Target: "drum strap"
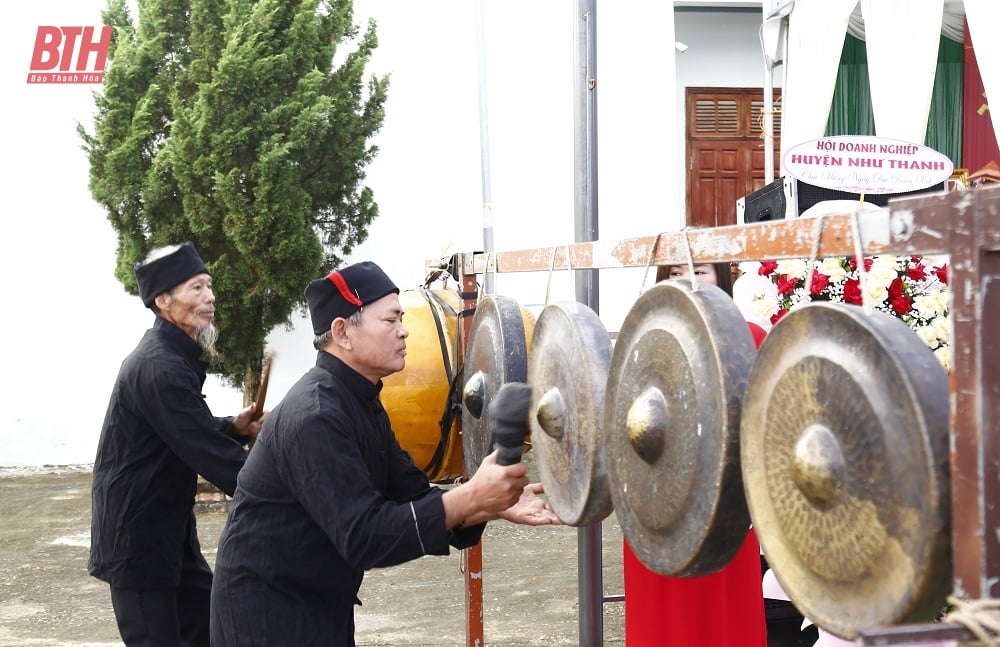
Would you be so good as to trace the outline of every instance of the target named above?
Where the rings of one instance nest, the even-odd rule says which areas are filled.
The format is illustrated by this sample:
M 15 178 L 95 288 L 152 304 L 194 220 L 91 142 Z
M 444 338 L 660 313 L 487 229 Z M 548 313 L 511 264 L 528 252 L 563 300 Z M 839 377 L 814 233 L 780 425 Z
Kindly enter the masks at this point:
M 440 440 L 430 461 L 423 471 L 428 474 L 436 472 L 440 467 L 443 460 L 449 433 L 455 419 L 461 412 L 461 403 L 457 387 L 461 373 L 461 368 L 453 366 L 453 361 L 449 354 L 445 331 L 438 308 L 450 317 L 460 318 L 459 314 L 446 302 L 433 292 L 423 287 L 421 293 L 427 301 L 433 315 L 443 358 L 446 375 L 449 382 L 449 391 L 443 415 L 439 422 L 441 433 Z M 461 326 L 456 324 L 456 331 L 455 348 L 458 348 Z

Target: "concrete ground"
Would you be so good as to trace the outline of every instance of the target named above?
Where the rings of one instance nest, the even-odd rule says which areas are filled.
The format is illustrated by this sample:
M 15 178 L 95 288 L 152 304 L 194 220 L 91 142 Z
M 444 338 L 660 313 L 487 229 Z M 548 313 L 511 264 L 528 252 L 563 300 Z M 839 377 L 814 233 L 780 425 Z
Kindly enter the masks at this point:
M 0 647 L 111 647 L 120 645 L 106 584 L 88 576 L 91 472 L 85 469 L 54 468 L 43 471 L 0 471 Z M 491 523 L 483 539 L 484 646 L 577 645 L 579 633 L 577 559 L 578 529 L 569 527 L 525 527 L 502 522 Z M 428 557 L 397 567 L 369 572 L 359 594 L 364 604 L 357 612 L 358 645 L 465 646 L 465 592 L 461 552 L 445 557 Z M 613 514 L 602 525 L 603 588 L 606 595 L 622 594 L 621 532 Z M 225 520 L 224 505 L 198 505 L 199 536 L 209 562 L 214 563 L 216 543 Z M 624 645 L 623 603 L 609 601 L 603 605 L 603 645 Z

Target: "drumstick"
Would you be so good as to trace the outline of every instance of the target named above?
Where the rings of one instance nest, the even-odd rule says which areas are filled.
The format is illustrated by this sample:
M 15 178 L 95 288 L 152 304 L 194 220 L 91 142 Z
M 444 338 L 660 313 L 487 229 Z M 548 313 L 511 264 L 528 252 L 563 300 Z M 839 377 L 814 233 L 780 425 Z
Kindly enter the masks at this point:
M 261 382 L 256 395 L 255 402 L 256 407 L 253 415 L 252 420 L 258 420 L 263 416 L 264 410 L 264 403 L 268 386 L 269 377 L 271 366 L 275 353 L 272 349 L 265 350 L 262 366 L 262 373 Z

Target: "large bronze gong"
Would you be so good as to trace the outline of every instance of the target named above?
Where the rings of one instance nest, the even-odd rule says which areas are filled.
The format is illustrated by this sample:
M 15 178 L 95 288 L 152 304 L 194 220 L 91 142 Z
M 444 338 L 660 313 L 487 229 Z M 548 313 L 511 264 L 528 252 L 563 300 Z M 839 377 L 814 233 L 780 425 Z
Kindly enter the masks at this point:
M 528 363 L 528 381 L 533 390 L 531 424 L 532 446 L 538 457 L 539 475 L 550 505 L 562 521 L 568 525 L 579 526 L 600 522 L 612 512 L 602 434 L 605 394 L 612 347 L 607 330 L 596 313 L 586 305 L 576 302 L 560 302 L 546 306 L 535 323 Z
M 614 347 L 607 385 L 604 426 L 614 509 L 628 543 L 642 563 L 660 575 L 691 576 L 716 572 L 732 560 L 744 541 L 750 525 L 739 464 L 739 418 L 747 377 L 756 349 L 747 324 L 730 297 L 716 286 L 680 280 L 661 281 L 642 294 L 627 314 Z
M 463 370 L 464 382 L 462 393 L 462 435 L 463 457 L 467 476 L 472 477 L 485 456 L 492 452 L 492 440 L 490 424 L 489 403 L 502 385 L 507 382 L 526 382 L 528 341 L 533 329 L 533 319 L 531 313 L 524 310 L 513 298 L 489 294 L 478 302 L 470 331 Z
M 742 464 L 750 511 L 760 543 L 781 584 L 802 613 L 826 631 L 853 640 L 860 630 L 914 620 L 931 620 L 943 606 L 950 585 L 949 388 L 946 374 L 926 345 L 903 323 L 890 315 L 840 303 L 814 302 L 790 313 L 769 333 L 752 368 L 744 404 L 742 427 Z

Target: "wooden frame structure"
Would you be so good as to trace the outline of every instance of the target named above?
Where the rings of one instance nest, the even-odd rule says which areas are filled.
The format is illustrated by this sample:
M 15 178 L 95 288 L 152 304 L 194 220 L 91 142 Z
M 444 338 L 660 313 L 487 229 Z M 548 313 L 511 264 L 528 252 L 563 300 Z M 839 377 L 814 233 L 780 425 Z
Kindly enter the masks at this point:
M 458 254 L 455 263 L 466 311 L 476 306 L 478 274 L 511 272 L 608 269 L 692 262 L 700 263 L 883 254 L 906 255 L 950 254 L 949 281 L 953 294 L 952 317 L 951 477 L 954 595 L 967 601 L 1000 598 L 1000 363 L 1000 187 L 904 199 L 892 202 L 888 213 L 883 211 L 673 232 L 606 242 L 598 241 L 516 251 Z M 969 639 L 974 637 L 964 626 L 944 623 L 875 628 L 858 638 L 862 645 L 906 644 L 929 639 Z M 467 646 L 483 646 L 483 579 L 481 544 L 469 550 L 466 573 Z M 463 346 L 467 341 L 472 320 L 464 318 Z

